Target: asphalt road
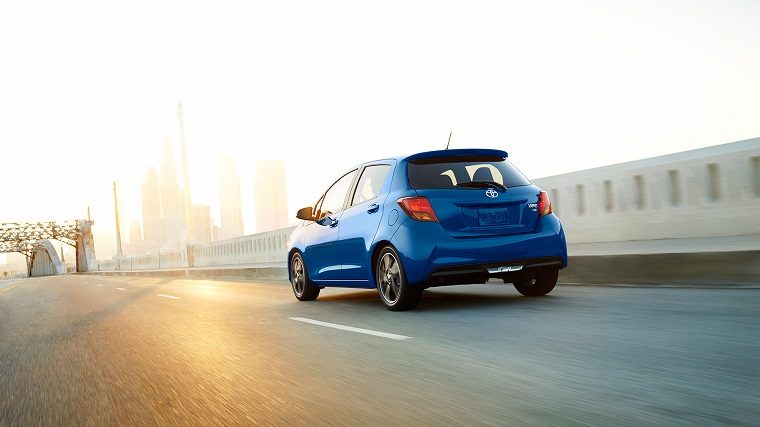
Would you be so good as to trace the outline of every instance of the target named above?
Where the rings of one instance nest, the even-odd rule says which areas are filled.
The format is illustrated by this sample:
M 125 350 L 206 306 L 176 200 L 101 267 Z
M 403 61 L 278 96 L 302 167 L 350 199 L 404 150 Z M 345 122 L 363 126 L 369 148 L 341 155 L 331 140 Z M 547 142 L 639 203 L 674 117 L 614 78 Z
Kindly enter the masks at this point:
M 328 290 L 315 302 L 297 303 L 287 284 L 83 276 L 18 280 L 0 288 L 0 425 L 171 425 L 601 425 L 760 425 L 760 289 L 650 288 L 560 286 L 548 297 L 531 299 L 518 295 L 511 286 L 492 284 L 428 290 L 418 310 L 399 313 L 386 311 L 372 291 Z

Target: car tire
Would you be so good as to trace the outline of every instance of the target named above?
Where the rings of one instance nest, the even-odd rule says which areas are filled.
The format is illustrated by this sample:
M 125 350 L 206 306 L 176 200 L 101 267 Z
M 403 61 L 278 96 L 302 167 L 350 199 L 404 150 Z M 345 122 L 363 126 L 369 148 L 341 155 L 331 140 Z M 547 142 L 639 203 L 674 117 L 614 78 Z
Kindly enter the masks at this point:
M 542 296 L 551 292 L 557 283 L 558 277 L 558 269 L 544 269 L 536 274 L 534 278 L 516 281 L 513 283 L 516 290 L 525 296 Z
M 407 279 L 401 259 L 396 250 L 392 246 L 387 246 L 380 251 L 376 261 L 375 276 L 376 286 L 379 292 L 381 300 L 385 307 L 392 311 L 400 311 L 412 309 L 418 305 L 421 298 L 423 287 L 410 284 Z
M 292 255 L 290 263 L 290 272 L 292 289 L 294 294 L 299 301 L 310 301 L 314 300 L 319 296 L 320 288 L 313 283 L 309 278 L 305 263 L 301 254 L 296 252 Z

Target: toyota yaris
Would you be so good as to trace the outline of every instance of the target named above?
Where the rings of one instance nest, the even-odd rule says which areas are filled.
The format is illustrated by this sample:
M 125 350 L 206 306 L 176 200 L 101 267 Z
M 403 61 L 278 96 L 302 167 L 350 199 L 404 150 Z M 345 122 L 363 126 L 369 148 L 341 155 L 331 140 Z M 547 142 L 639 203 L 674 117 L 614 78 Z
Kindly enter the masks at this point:
M 556 284 L 559 270 L 567 266 L 566 241 L 561 223 L 553 213 L 547 193 L 536 187 L 509 162 L 505 151 L 486 149 L 453 149 L 420 153 L 409 156 L 369 162 L 358 166 L 340 176 L 312 206 L 300 209 L 296 215 L 302 222 L 291 235 L 288 256 L 288 272 L 294 295 L 301 301 L 317 299 L 322 287 L 377 288 L 382 303 L 391 310 L 404 310 L 417 306 L 424 288 L 447 285 L 484 283 L 491 277 L 501 278 L 527 297 L 548 294 Z

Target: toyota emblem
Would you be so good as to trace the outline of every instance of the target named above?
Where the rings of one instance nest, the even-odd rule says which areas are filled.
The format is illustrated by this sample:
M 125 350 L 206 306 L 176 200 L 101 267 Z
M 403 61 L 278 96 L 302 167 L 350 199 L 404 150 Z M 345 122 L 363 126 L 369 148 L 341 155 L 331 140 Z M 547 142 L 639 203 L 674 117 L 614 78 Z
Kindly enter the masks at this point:
M 499 196 L 498 192 L 493 189 L 489 188 L 485 193 L 487 197 L 491 198 L 495 198 Z

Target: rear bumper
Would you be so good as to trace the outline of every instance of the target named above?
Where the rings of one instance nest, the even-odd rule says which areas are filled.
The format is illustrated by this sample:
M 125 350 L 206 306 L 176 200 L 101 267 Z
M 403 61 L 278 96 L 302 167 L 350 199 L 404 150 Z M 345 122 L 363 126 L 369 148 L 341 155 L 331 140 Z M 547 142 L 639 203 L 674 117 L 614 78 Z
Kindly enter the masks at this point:
M 390 241 L 398 251 L 406 271 L 407 278 L 412 283 L 423 283 L 428 286 L 484 282 L 490 277 L 498 277 L 507 279 L 527 274 L 539 268 L 563 268 L 567 266 L 567 248 L 563 229 L 557 217 L 553 214 L 540 218 L 537 232 L 504 236 L 469 238 L 453 238 L 437 223 L 416 221 L 408 219 L 401 225 Z

